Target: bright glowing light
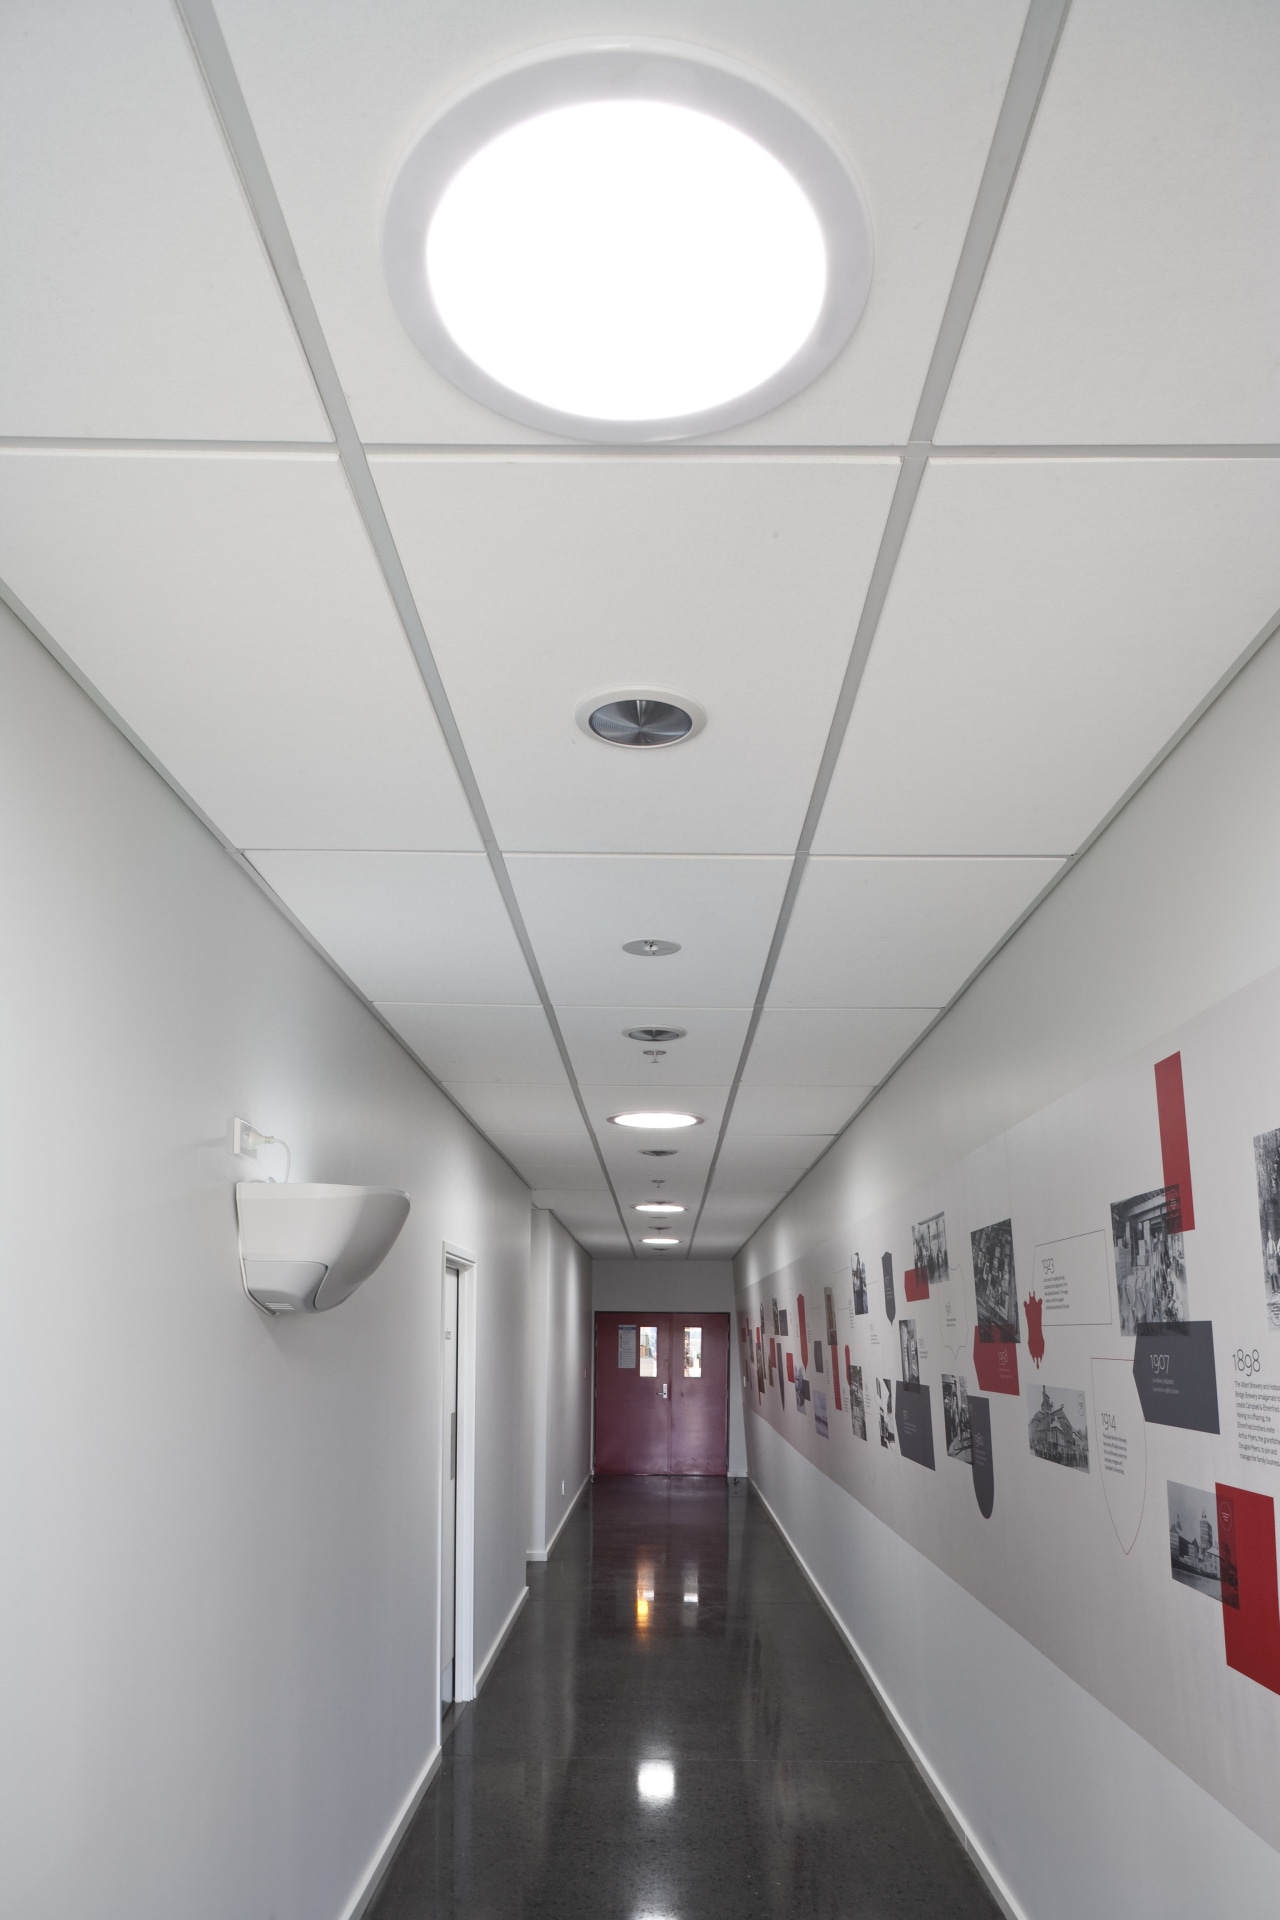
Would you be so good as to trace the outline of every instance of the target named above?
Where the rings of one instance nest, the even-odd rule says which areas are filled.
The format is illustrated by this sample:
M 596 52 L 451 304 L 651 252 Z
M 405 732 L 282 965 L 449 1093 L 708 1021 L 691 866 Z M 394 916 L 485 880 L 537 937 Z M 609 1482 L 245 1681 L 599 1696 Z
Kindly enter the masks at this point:
M 701 1123 L 699 1116 L 679 1111 L 622 1112 L 609 1117 L 610 1123 L 624 1127 L 654 1130 L 670 1130 L 690 1127 Z
M 699 1598 L 698 1590 L 694 1590 L 685 1592 L 683 1596 L 684 1603 L 688 1605 L 697 1605 Z
M 684 1206 L 676 1203 L 652 1202 L 650 1203 L 637 1203 L 634 1210 L 647 1214 L 659 1215 L 682 1214 L 685 1210 Z
M 710 114 L 656 100 L 587 100 L 538 114 L 505 130 L 462 164 L 439 200 L 425 240 L 425 272 L 440 320 L 459 348 L 492 378 L 529 400 L 582 418 L 642 422 L 696 414 L 750 392 L 791 361 L 813 330 L 827 294 L 827 255 L 821 227 L 807 195 L 784 165 L 748 134 Z
M 653 1804 L 666 1802 L 674 1798 L 675 1788 L 674 1768 L 667 1762 L 651 1762 L 641 1766 L 638 1772 L 637 1783 L 639 1797 L 647 1803 Z
M 654 1235 L 642 1237 L 642 1244 L 649 1246 L 661 1246 L 666 1247 L 680 1245 L 680 1240 L 676 1236 Z

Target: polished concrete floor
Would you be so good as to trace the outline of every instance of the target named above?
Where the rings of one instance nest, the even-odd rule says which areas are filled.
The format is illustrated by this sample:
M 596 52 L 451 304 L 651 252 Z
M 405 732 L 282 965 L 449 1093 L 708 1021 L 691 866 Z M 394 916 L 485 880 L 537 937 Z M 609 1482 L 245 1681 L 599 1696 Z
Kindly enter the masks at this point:
M 547 1566 L 530 1566 L 530 1597 L 478 1700 L 460 1714 L 439 1771 L 372 1910 L 371 1920 L 464 1916 L 469 1920 L 745 1920 L 758 1915 L 790 1920 L 988 1920 L 997 1912 L 759 1502 L 744 1485 L 694 1479 L 598 1481 L 572 1516 Z

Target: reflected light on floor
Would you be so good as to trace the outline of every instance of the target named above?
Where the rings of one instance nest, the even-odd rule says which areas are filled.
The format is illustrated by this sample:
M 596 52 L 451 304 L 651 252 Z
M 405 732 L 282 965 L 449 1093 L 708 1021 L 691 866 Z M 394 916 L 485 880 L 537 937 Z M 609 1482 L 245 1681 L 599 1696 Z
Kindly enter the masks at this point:
M 637 1787 L 640 1799 L 652 1805 L 672 1800 L 675 1790 L 674 1766 L 664 1762 L 652 1762 L 641 1765 L 637 1777 Z

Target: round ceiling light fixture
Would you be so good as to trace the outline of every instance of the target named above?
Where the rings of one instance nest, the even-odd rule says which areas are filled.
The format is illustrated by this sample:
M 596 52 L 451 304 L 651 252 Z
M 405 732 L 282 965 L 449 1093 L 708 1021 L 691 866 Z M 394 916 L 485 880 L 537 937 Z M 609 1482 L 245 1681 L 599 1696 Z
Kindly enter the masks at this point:
M 683 1205 L 675 1203 L 650 1202 L 648 1203 L 636 1203 L 634 1209 L 644 1214 L 661 1215 L 683 1214 L 685 1210 Z
M 670 1247 L 677 1246 L 681 1243 L 677 1237 L 663 1235 L 643 1236 L 642 1244 L 649 1246 Z
M 650 1130 L 671 1130 L 682 1129 L 702 1124 L 701 1117 L 686 1112 L 659 1110 L 655 1111 L 631 1111 L 608 1116 L 609 1123 L 623 1127 Z
M 665 940 L 648 938 L 624 943 L 622 950 L 626 953 L 641 957 L 665 957 L 681 951 L 680 943 Z
M 459 389 L 512 420 L 569 437 L 610 442 L 654 442 L 725 430 L 772 409 L 808 385 L 842 349 L 861 316 L 870 287 L 873 243 L 867 207 L 846 163 L 818 127 L 754 75 L 716 57 L 674 45 L 628 40 L 554 49 L 503 70 L 446 106 L 407 155 L 389 196 L 383 235 L 383 267 L 398 316 L 421 351 Z
M 593 696 L 579 705 L 575 716 L 580 729 L 605 744 L 636 749 L 649 749 L 675 745 L 700 733 L 707 722 L 704 708 L 685 696 L 647 689 L 625 689 Z
M 658 1045 L 670 1043 L 686 1036 L 688 1030 L 669 1027 L 637 1027 L 625 1030 L 623 1036 L 631 1040 L 649 1045 Z

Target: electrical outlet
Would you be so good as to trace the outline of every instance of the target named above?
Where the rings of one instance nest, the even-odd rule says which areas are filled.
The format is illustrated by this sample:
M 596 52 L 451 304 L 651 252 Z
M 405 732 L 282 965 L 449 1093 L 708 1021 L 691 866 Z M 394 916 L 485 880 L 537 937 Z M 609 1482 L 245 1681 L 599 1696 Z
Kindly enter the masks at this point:
M 256 1159 L 258 1146 L 263 1138 L 258 1130 L 240 1117 L 234 1117 L 231 1122 L 231 1151 L 233 1156 L 252 1158 Z

